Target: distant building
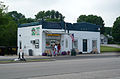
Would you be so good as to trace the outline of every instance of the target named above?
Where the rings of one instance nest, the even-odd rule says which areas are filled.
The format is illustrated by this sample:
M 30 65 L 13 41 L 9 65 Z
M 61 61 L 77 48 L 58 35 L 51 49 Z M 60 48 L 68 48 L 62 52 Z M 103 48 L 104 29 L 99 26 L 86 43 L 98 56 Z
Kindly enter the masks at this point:
M 77 50 L 83 53 L 90 53 L 92 50 L 97 49 L 97 50 L 100 54 L 100 26 L 89 23 L 83 23 L 85 22 L 79 23 L 72 23 L 74 24 L 62 22 L 57 23 L 53 22 L 48 22 L 42 21 L 40 22 L 36 22 L 25 24 L 23 24 L 19 25 L 18 30 L 18 51 L 19 53 L 20 49 L 24 50 L 25 55 L 42 55 L 42 53 L 46 52 L 46 50 L 52 51 L 52 45 L 56 44 L 60 44 L 61 46 L 61 52 L 64 51 L 71 51 L 72 48 L 79 49 Z M 71 37 L 72 34 L 74 38 Z
M 100 36 L 100 43 L 103 44 L 108 44 L 108 37 L 102 34 Z

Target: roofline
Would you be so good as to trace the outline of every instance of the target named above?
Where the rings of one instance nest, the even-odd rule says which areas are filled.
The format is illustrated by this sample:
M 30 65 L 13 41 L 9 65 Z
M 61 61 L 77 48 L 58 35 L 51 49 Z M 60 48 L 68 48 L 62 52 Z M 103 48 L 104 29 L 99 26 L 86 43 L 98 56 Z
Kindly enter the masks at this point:
M 87 22 L 79 22 L 75 23 L 72 24 L 76 24 L 83 24 L 81 23 L 89 24 L 97 26 L 97 28 L 100 27 L 98 28 L 102 27 L 102 26 L 91 23 Z
M 100 30 L 98 30 L 100 27 L 99 25 L 93 24 L 92 23 L 88 23 L 88 22 L 78 22 L 78 23 L 73 23 L 73 24 L 72 23 L 66 23 L 64 22 L 64 25 L 62 21 L 61 22 L 47 22 L 42 20 L 38 22 L 27 23 L 27 24 L 20 24 L 20 25 L 18 25 L 18 28 L 22 28 L 22 27 L 30 27 L 31 26 L 43 25 L 42 27 L 44 29 L 46 28 L 44 27 L 44 23 L 60 23 L 60 26 L 61 26 L 60 28 L 49 28 L 49 27 L 47 29 L 64 29 L 64 30 L 68 30 L 68 31 L 90 31 L 90 32 L 100 32 Z M 84 25 L 84 24 L 90 25 L 94 27 L 90 27 L 89 29 L 88 26 L 81 26 L 82 24 Z M 82 29 L 77 29 L 78 28 L 78 26 L 81 26 L 80 28 Z M 75 26 L 77 27 L 76 29 L 75 28 L 73 28 Z M 67 24 L 68 24 L 68 27 Z M 93 29 L 90 29 L 93 28 Z M 72 27 L 72 28 L 71 27 Z M 88 29 L 87 29 L 88 28 Z
M 42 22 L 34 22 L 25 24 L 20 24 L 19 23 L 18 28 L 25 27 L 34 26 L 38 25 L 42 25 Z
M 95 31 L 97 30 L 68 30 L 71 31 L 82 31 L 93 32 L 101 32 L 99 30 Z

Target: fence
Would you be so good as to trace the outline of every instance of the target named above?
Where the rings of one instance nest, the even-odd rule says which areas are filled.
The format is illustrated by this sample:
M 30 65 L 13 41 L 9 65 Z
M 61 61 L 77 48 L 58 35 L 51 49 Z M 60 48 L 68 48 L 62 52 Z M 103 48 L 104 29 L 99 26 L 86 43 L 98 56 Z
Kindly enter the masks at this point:
M 8 55 L 17 55 L 17 47 L 13 46 L 0 46 L 0 54 L 1 56 Z

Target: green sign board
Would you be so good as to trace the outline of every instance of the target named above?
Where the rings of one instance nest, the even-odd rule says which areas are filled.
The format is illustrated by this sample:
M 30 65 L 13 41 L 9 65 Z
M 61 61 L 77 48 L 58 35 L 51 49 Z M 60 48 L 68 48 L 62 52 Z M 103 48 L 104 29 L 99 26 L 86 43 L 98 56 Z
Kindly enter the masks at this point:
M 40 27 L 35 27 L 37 28 L 32 28 L 32 29 L 31 32 L 32 30 L 32 35 L 35 36 L 36 35 L 40 35 Z

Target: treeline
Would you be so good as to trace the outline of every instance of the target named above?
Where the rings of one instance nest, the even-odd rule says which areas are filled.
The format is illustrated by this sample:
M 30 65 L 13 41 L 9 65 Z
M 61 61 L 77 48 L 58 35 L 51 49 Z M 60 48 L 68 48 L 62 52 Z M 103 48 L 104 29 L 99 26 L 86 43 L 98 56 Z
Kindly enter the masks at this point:
M 17 28 L 19 24 L 30 23 L 30 22 L 34 22 L 38 21 L 43 20 L 50 22 L 57 22 L 64 21 L 65 16 L 61 15 L 63 14 L 59 12 L 54 10 L 42 11 L 38 12 L 35 16 L 35 18 L 26 18 L 25 15 L 21 14 L 23 13 L 19 13 L 16 11 L 8 12 L 6 11 L 8 7 L 6 6 L 1 2 L 0 3 L 0 46 L 17 46 Z M 77 18 L 77 22 L 87 22 L 92 23 L 98 25 L 102 26 L 101 27 L 101 34 L 107 35 L 108 34 L 112 36 L 113 36 L 114 40 L 113 38 L 114 42 L 119 43 L 120 43 L 120 17 L 118 17 L 114 23 L 112 28 L 107 27 L 109 28 L 104 27 L 105 23 L 104 25 L 104 19 L 103 21 L 102 17 L 95 15 L 81 15 Z

